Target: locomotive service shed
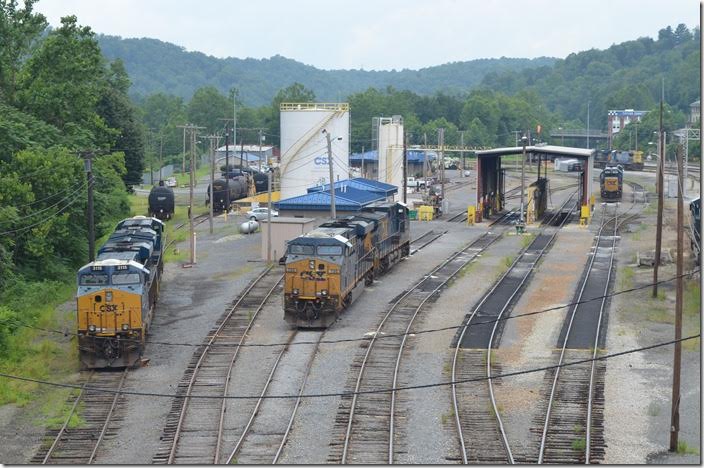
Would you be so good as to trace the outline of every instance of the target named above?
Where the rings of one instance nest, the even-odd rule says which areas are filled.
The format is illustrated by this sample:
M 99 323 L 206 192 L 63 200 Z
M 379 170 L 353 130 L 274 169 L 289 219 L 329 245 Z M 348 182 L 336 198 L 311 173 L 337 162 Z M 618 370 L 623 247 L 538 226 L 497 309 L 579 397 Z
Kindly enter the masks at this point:
M 522 155 L 524 150 L 522 146 L 516 146 L 477 151 L 477 180 L 476 191 L 479 219 L 495 214 L 503 210 L 505 186 L 504 170 L 501 164 L 501 157 L 506 156 Z M 579 196 L 582 216 L 590 218 L 592 208 L 590 202 L 592 190 L 592 175 L 594 171 L 594 158 L 595 150 L 582 148 L 568 147 L 553 145 L 545 145 L 541 146 L 525 146 L 526 158 L 537 159 L 538 165 L 537 182 L 541 181 L 541 166 L 543 162 L 546 170 L 542 174 L 542 180 L 546 176 L 547 162 L 558 157 L 568 157 L 576 159 L 581 162 L 582 166 L 579 187 Z M 535 181 L 530 180 L 532 174 L 526 174 L 526 188 Z

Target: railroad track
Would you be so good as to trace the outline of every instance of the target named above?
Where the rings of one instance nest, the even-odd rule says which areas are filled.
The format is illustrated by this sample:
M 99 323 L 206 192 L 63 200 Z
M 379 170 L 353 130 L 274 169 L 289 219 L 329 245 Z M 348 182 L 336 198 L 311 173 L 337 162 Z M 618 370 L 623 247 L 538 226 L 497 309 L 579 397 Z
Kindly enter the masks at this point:
M 549 370 L 546 378 L 551 383 L 546 405 L 538 455 L 538 463 L 589 463 L 603 459 L 603 367 L 596 373 L 596 361 Z M 560 337 L 561 345 L 557 365 L 568 362 L 596 357 L 599 348 L 606 298 L 601 301 L 595 301 L 574 305 Z M 607 220 L 605 212 L 602 223 L 596 237 L 593 252 L 583 280 L 574 302 L 578 302 L 585 298 L 606 295 L 609 287 L 617 238 L 618 215 Z M 593 406 L 597 396 L 597 408 Z
M 105 439 L 116 435 L 118 425 L 122 419 L 122 405 L 124 401 L 124 396 L 118 392 L 123 389 L 128 372 L 126 368 L 119 372 L 90 372 L 77 396 L 73 399 L 72 406 L 61 428 L 47 431 L 45 441 L 32 459 L 30 464 L 50 464 L 73 465 L 91 464 L 95 462 L 101 444 Z M 77 414 L 80 405 L 82 408 L 79 427 L 69 427 L 73 419 Z M 119 393 L 102 391 L 98 389 L 115 390 Z
M 629 213 L 636 207 L 647 201 L 647 197 L 635 193 L 645 193 L 642 184 L 626 181 L 634 190 L 634 202 L 625 212 L 619 213 L 620 204 L 607 204 L 604 210 L 614 210 L 610 218 L 606 211 L 602 214 L 602 222 L 595 238 L 592 256 L 583 276 L 582 283 L 573 300 L 574 305 L 563 326 L 559 340 L 559 354 L 556 358 L 557 365 L 582 360 L 592 359 L 592 361 L 553 369 L 546 374 L 546 397 L 541 408 L 544 418 L 536 419 L 536 427 L 531 430 L 540 436 L 537 463 L 593 463 L 603 460 L 605 445 L 603 431 L 604 388 L 605 362 L 595 360 L 604 347 L 606 331 L 604 326 L 607 304 L 607 296 L 610 288 L 619 228 L 628 220 L 638 215 L 639 211 Z M 580 304 L 583 299 L 604 296 L 600 301 L 591 301 Z
M 225 463 L 250 464 L 275 464 L 279 461 L 293 425 L 312 366 L 325 331 L 294 330 L 287 343 L 278 354 L 249 419 Z M 266 394 L 290 394 L 290 379 L 282 379 L 280 383 L 273 379 L 279 367 L 290 372 L 292 368 L 301 373 L 297 398 L 284 398 L 266 399 Z M 313 341 L 309 339 L 311 335 L 317 338 Z M 303 340 L 295 341 L 301 335 Z M 304 368 L 300 369 L 301 364 L 305 364 Z M 281 417 L 289 414 L 288 418 Z
M 162 443 L 153 459 L 153 463 L 219 464 L 225 443 L 225 416 L 227 399 L 223 398 L 189 399 L 196 387 L 198 395 L 221 397 L 228 395 L 233 369 L 249 332 L 259 313 L 273 294 L 282 288 L 283 275 L 279 268 L 269 267 L 260 274 L 240 295 L 194 354 L 179 386 L 161 438 Z
M 408 255 L 413 255 L 417 252 L 447 233 L 449 231 L 436 232 L 433 230 L 431 230 L 411 241 L 410 246 L 410 254 Z
M 501 371 L 500 365 L 492 362 L 492 349 L 498 346 L 504 323 L 501 319 L 508 315 L 522 293 L 538 262 L 549 249 L 561 227 L 566 223 L 570 216 L 560 216 L 564 209 L 573 211 L 576 204 L 573 200 L 576 193 L 571 195 L 543 226 L 552 226 L 559 219 L 556 227 L 545 227 L 517 257 L 509 268 L 473 308 L 458 331 L 451 366 L 451 380 L 477 379 L 477 381 L 451 385 L 455 427 L 459 441 L 461 463 L 514 463 L 514 459 L 494 395 L 494 385 L 501 383 L 491 380 L 493 374 Z
M 364 352 L 357 356 L 346 387 L 352 395 L 343 398 L 336 418 L 335 429 L 340 435 L 338 440 L 332 441 L 329 462 L 350 463 L 393 463 L 395 455 L 404 450 L 396 443 L 403 439 L 396 424 L 397 413 L 404 400 L 396 392 L 384 393 L 357 393 L 363 390 L 383 388 L 395 388 L 398 384 L 399 372 L 408 334 L 418 316 L 427 302 L 434 299 L 441 289 L 466 265 L 502 236 L 502 229 L 484 234 L 461 250 L 455 253 L 430 272 L 420 281 L 396 299 L 387 311 L 368 342 L 363 343 Z M 382 340 L 376 340 L 381 334 L 388 335 Z M 508 218 L 506 213 L 500 220 Z

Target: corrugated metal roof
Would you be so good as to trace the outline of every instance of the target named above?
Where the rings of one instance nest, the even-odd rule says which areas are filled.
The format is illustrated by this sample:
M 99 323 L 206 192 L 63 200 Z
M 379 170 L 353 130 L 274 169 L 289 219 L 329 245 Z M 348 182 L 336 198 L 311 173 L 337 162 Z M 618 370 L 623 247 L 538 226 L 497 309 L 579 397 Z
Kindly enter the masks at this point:
M 335 182 L 335 189 L 341 189 L 346 187 L 375 193 L 382 194 L 387 197 L 398 192 L 398 188 L 394 185 L 370 179 L 362 178 L 355 178 L 351 179 L 346 179 Z M 329 191 L 330 187 L 329 183 L 324 185 L 312 187 L 307 189 L 308 193 L 324 191 Z
M 555 155 L 560 156 L 568 156 L 580 158 L 588 158 L 593 156 L 595 150 L 591 149 L 568 147 L 549 145 L 545 145 L 541 146 L 526 146 L 526 153 Z M 522 146 L 512 147 L 497 148 L 489 150 L 477 151 L 476 154 L 479 158 L 485 157 L 507 155 L 513 155 L 522 154 L 523 150 Z
M 381 193 L 356 189 L 349 186 L 345 188 L 337 188 L 335 191 L 335 205 L 337 210 L 344 211 L 359 211 L 361 207 L 376 201 L 385 200 L 386 197 Z M 326 211 L 330 209 L 331 201 L 331 197 L 329 191 L 315 191 L 302 195 L 282 200 L 273 205 L 279 210 L 301 210 Z

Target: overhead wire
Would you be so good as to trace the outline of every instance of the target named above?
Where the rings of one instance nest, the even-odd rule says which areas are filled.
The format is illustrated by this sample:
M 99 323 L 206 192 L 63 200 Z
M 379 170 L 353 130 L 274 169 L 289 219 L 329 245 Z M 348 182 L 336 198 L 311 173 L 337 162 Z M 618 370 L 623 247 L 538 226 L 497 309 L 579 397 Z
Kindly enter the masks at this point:
M 624 356 L 700 338 L 700 333 L 681 338 L 617 352 L 605 354 L 595 358 L 580 359 L 559 364 L 527 369 L 488 376 L 460 379 L 422 384 L 382 388 L 374 388 L 366 390 L 318 393 L 303 393 L 272 395 L 221 395 L 199 394 L 171 394 L 155 392 L 144 392 L 103 387 L 63 383 L 27 377 L 5 373 L 0 373 L 0 377 L 15 380 L 62 388 L 82 389 L 86 391 L 100 392 L 116 395 L 128 395 L 158 398 L 214 400 L 295 399 L 301 398 L 310 399 L 316 398 L 349 397 L 356 395 L 393 393 L 397 392 L 424 389 L 443 387 L 468 383 L 502 379 L 535 373 L 597 361 L 606 361 L 617 357 Z
M 490 324 L 556 311 L 577 305 L 614 297 L 649 288 L 656 284 L 663 284 L 677 280 L 680 276 L 675 276 L 660 280 L 656 283 L 650 283 L 583 300 L 563 304 L 533 311 L 503 317 L 496 319 L 473 321 L 468 327 Z M 147 341 L 150 346 L 155 345 L 181 347 L 264 347 L 272 347 L 306 345 L 318 343 L 310 341 L 303 341 L 292 343 L 275 342 L 271 343 L 214 344 L 206 345 L 202 343 L 192 343 L 157 341 Z M 389 334 L 380 335 L 376 339 L 388 339 L 406 336 L 428 334 L 459 329 L 464 327 L 464 324 L 421 330 L 412 330 L 407 333 Z M 50 333 L 59 334 L 63 336 L 83 336 L 77 333 L 35 326 L 17 319 L 11 318 L 7 319 L 0 319 L 0 323 L 12 324 L 22 327 Z M 320 344 L 332 344 L 369 341 L 369 336 L 364 337 L 344 338 L 329 340 L 321 340 Z M 684 273 L 681 277 L 689 277 L 701 270 L 696 268 L 690 272 Z M 110 339 L 112 337 L 103 337 L 95 336 L 95 340 Z M 133 341 L 137 342 L 138 340 L 123 339 L 126 342 Z
M 70 198 L 75 198 L 74 195 L 82 190 L 88 186 L 88 181 L 83 181 L 79 184 L 80 186 L 68 195 L 54 204 L 33 212 L 16 220 L 7 220 L 11 223 L 27 219 L 36 216 L 45 212 L 57 206 Z M 4 221 L 0 221 L 0 225 L 1 223 Z

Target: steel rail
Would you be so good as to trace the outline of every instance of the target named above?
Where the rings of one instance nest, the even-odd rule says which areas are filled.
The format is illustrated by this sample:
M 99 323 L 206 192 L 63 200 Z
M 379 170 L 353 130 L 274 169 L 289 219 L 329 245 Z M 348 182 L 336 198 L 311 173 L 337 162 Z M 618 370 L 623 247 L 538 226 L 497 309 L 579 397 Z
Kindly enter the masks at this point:
M 47 464 L 48 461 L 61 438 L 65 432 L 75 411 L 85 392 L 85 388 L 87 384 L 91 379 L 96 372 L 92 370 L 88 378 L 81 388 L 79 393 L 74 401 L 70 411 L 62 426 L 53 441 L 42 461 L 42 464 Z
M 562 363 L 563 363 L 567 345 L 578 306 L 578 304 L 581 300 L 593 267 L 595 261 L 599 243 L 599 239 L 602 237 L 602 233 L 608 224 L 615 219 L 615 217 L 608 220 L 604 218 L 597 234 L 597 238 L 594 244 L 594 251 L 591 257 L 587 272 L 580 288 L 579 294 L 572 311 L 561 349 L 560 356 L 558 362 L 558 367 L 556 367 L 547 407 L 545 420 L 542 433 L 538 459 L 538 464 L 542 464 L 543 462 L 549 422 L 560 372 Z M 612 257 L 613 255 L 613 247 L 612 249 Z
M 296 335 L 298 330 L 295 330 L 289 337 L 286 344 L 279 353 L 275 361 L 264 385 L 264 387 L 257 401 L 250 417 L 235 446 L 227 459 L 226 464 L 230 465 L 241 448 L 244 441 L 257 415 L 262 402 L 280 362 L 283 356 L 289 348 L 290 344 Z
M 174 433 L 174 437 L 170 451 L 167 463 L 172 464 L 174 460 L 177 447 L 186 412 L 198 371 L 217 336 L 232 316 L 234 312 L 247 295 L 261 279 L 269 273 L 273 267 L 269 265 L 249 286 L 240 296 L 218 328 L 212 335 L 200 356 L 195 366 L 189 382 L 180 412 L 178 422 Z M 247 329 L 251 326 L 252 321 L 251 319 Z
M 258 306 L 241 337 L 230 361 L 225 381 L 225 385 L 223 391 L 223 397 L 227 396 L 229 389 L 233 367 L 248 333 L 257 316 L 280 283 L 284 278 L 283 274 L 268 292 Z M 219 420 L 214 460 L 214 464 L 218 464 L 224 426 L 224 421 L 226 409 L 226 403 L 227 399 L 223 398 L 221 404 L 220 416 Z M 273 268 L 269 266 L 269 271 Z
M 463 326 L 457 341 L 453 356 L 451 377 L 452 383 L 457 381 L 457 362 L 462 341 L 472 321 L 481 307 L 489 298 L 493 292 L 497 289 L 504 279 L 521 259 L 530 246 L 526 246 L 516 258 L 511 265 L 501 276 L 473 309 L 472 313 Z M 457 394 L 456 384 L 454 383 L 451 386 L 456 427 L 458 431 L 463 464 L 468 464 L 467 449 L 460 418 L 459 404 Z M 496 416 L 503 443 L 508 456 L 509 461 L 512 465 L 514 461 L 503 425 L 498 412 L 491 383 L 491 379 L 488 379 L 493 410 Z M 491 334 L 487 357 L 487 375 L 490 376 L 490 351 L 493 341 L 494 335 L 501 317 L 515 295 L 518 292 L 528 276 L 526 275 L 523 280 L 506 302 L 495 323 Z M 566 206 L 574 195 L 574 193 L 551 218 L 550 221 L 556 218 L 564 207 Z
M 467 250 L 474 244 L 490 234 L 487 232 L 461 250 L 453 254 L 430 272 L 405 292 L 394 302 L 385 315 L 373 334 L 366 351 L 358 372 L 349 413 L 347 418 L 348 420 L 342 452 L 341 463 L 344 464 L 347 462 L 347 454 L 349 446 L 354 418 L 355 411 L 358 399 L 359 391 L 369 357 L 376 341 L 376 339 L 387 320 L 402 301 L 420 286 L 431 278 L 431 276 L 440 270 Z M 508 216 L 508 213 L 499 218 L 503 219 Z
M 121 391 L 124 385 L 129 369 L 126 367 L 123 371 L 122 375 L 120 379 L 117 391 L 114 396 L 112 401 L 111 406 L 106 416 L 105 421 L 89 458 L 86 464 L 92 464 L 96 457 L 98 448 L 104 437 L 113 414 L 116 406 L 117 402 L 121 395 Z
M 313 362 L 317 353 L 321 341 L 326 331 L 323 331 L 319 336 L 307 365 L 306 369 L 293 410 L 286 429 L 283 435 L 282 440 L 273 459 L 271 464 L 277 464 L 286 442 L 287 442 L 296 414 L 302 400 L 302 396 L 309 376 L 312 368 Z

